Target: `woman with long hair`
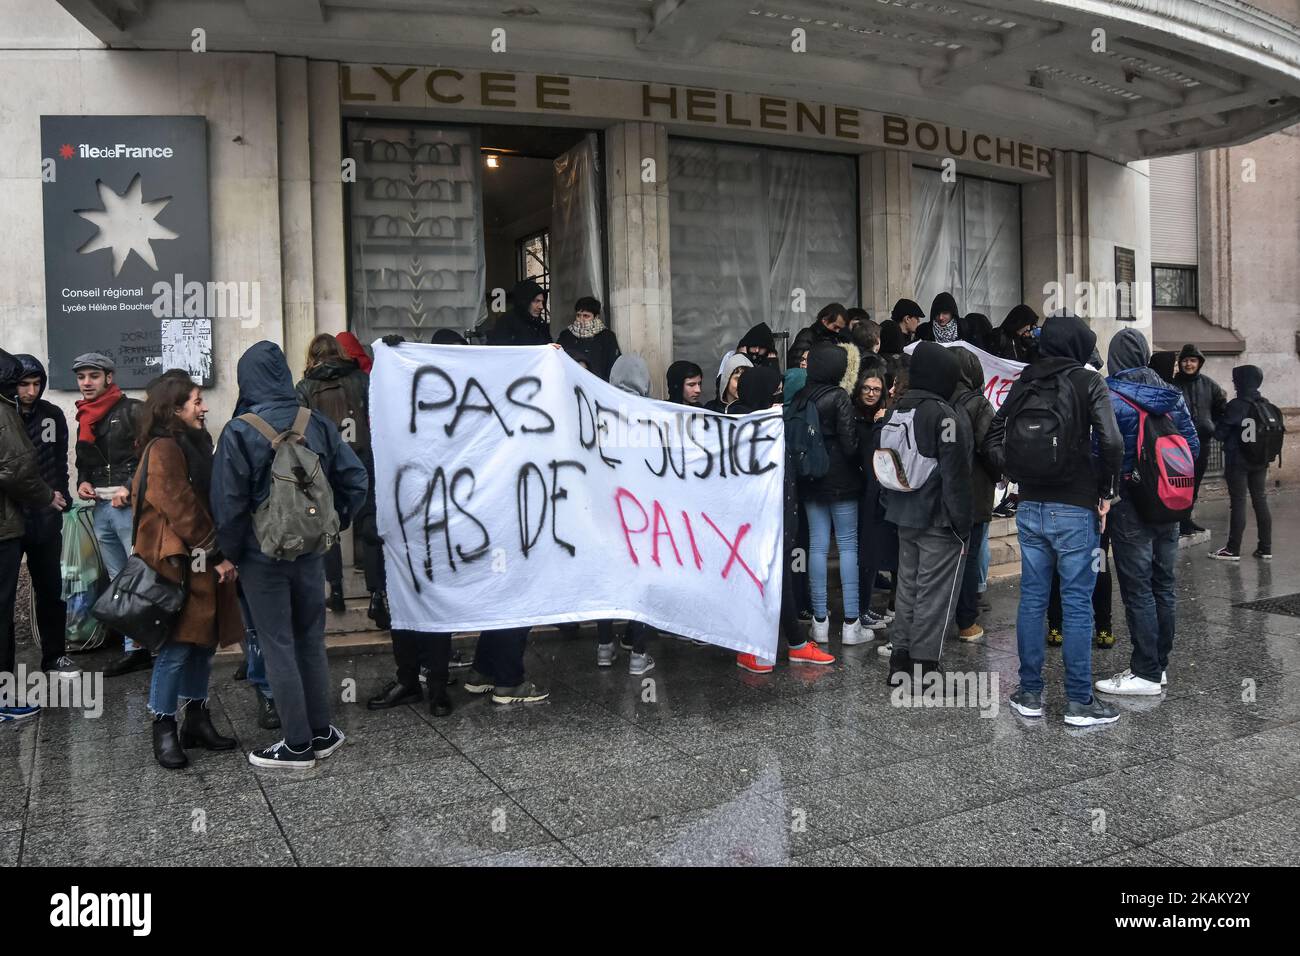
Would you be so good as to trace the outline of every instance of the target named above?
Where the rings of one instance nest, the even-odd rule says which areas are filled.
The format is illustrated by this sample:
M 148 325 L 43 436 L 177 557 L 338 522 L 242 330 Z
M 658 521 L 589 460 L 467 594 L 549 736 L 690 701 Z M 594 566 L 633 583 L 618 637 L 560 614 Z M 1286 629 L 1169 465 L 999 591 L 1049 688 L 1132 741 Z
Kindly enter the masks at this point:
M 137 442 L 141 462 L 131 488 L 137 523 L 133 551 L 159 575 L 186 586 L 185 603 L 170 638 L 157 653 L 150 686 L 149 708 L 153 718 L 153 743 L 156 760 L 165 768 L 176 769 L 189 763 L 184 749 L 234 750 L 237 740 L 222 736 L 213 725 L 208 708 L 209 684 L 213 655 L 218 645 L 236 644 L 244 633 L 236 593 L 237 570 L 218 549 L 209 498 L 213 463 L 213 440 L 204 427 L 206 411 L 201 389 L 185 372 L 172 370 L 150 384 L 141 414 Z
M 863 631 L 879 632 L 892 620 L 892 614 L 875 614 L 870 604 L 878 573 L 888 564 L 891 553 L 897 554 L 897 530 L 885 520 L 883 506 L 880 501 L 880 486 L 873 469 L 873 453 L 879 446 L 879 437 L 889 400 L 889 391 L 894 378 L 884 360 L 873 357 L 864 362 L 852 397 L 864 477 L 863 491 L 859 506 L 859 566 L 860 621 Z

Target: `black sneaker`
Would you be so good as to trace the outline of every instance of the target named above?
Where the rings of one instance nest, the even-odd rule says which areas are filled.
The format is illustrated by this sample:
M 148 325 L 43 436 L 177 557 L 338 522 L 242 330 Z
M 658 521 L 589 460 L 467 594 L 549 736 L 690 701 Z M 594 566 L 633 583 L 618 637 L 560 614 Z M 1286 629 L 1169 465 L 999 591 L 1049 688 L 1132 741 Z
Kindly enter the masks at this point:
M 463 686 L 466 691 L 471 694 L 483 694 L 492 692 L 496 686 L 492 679 L 481 674 L 475 670 L 471 669 L 464 679 Z
M 331 591 L 330 596 L 327 601 L 327 609 L 334 613 L 344 613 L 346 609 L 345 599 L 341 587 L 331 586 Z
M 418 686 L 413 688 L 403 685 L 397 681 L 391 681 L 376 695 L 368 700 L 367 708 L 371 710 L 383 710 L 421 702 L 423 698 L 422 692 Z
M 549 692 L 538 688 L 532 681 L 526 681 L 514 687 L 494 687 L 492 698 L 493 703 L 504 705 L 508 704 L 533 703 L 544 701 L 549 697 Z
M 1041 717 L 1045 714 L 1041 693 L 1034 693 L 1018 688 L 1009 699 L 1010 706 L 1020 715 L 1026 717 Z
M 1240 561 L 1240 553 L 1229 550 L 1226 546 L 1209 554 L 1210 559 L 1230 561 Z
M 1254 551 L 1252 556 L 1260 560 L 1271 561 L 1272 557 L 1271 551 L 1264 551 L 1258 548 Z
M 149 650 L 143 649 L 127 652 L 121 657 L 105 668 L 103 673 L 106 678 L 120 676 L 136 671 L 149 669 L 152 665 L 152 656 Z
M 312 749 L 317 759 L 324 759 L 329 757 L 345 743 L 346 738 L 334 725 L 330 725 L 327 734 L 323 736 L 314 736 L 312 742 Z
M 309 770 L 315 766 L 316 756 L 314 749 L 310 746 L 301 751 L 295 751 L 289 748 L 286 741 L 282 740 L 270 746 L 250 752 L 248 759 L 253 766 L 270 769 Z
M 1102 702 L 1094 696 L 1090 703 L 1084 704 L 1072 701 L 1068 702 L 1064 717 L 1065 724 L 1082 727 L 1113 723 L 1119 721 L 1119 711 L 1111 705 Z
M 257 722 L 260 728 L 269 730 L 280 729 L 281 723 L 276 706 L 273 699 L 267 697 L 259 688 L 255 688 L 258 701 L 258 713 Z

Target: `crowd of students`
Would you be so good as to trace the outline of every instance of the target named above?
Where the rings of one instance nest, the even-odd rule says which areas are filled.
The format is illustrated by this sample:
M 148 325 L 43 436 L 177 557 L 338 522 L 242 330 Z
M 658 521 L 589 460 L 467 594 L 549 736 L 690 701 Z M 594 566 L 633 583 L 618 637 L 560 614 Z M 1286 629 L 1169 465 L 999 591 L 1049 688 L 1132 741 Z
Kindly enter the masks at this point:
M 1164 688 L 1175 635 L 1174 576 L 1179 534 L 1199 534 L 1187 500 L 1199 491 L 1211 437 L 1222 442 L 1232 506 L 1229 539 L 1212 557 L 1239 561 L 1249 494 L 1258 525 L 1257 559 L 1272 557 L 1265 474 L 1281 442 L 1258 367 L 1235 368 L 1233 400 L 1201 371 L 1205 357 L 1193 346 L 1155 358 L 1140 331 L 1124 329 L 1110 343 L 1103 377 L 1094 334 L 1080 318 L 1060 312 L 1042 321 L 1027 304 L 1014 307 L 996 329 L 984 314 L 961 314 L 952 295 L 941 293 L 928 311 L 903 298 L 884 321 L 832 302 L 795 336 L 782 365 L 772 330 L 757 324 L 721 359 L 710 400 L 701 366 L 677 360 L 666 371 L 667 400 L 735 416 L 778 407 L 786 420 L 782 633 L 791 665 L 830 666 L 833 609 L 841 649 L 880 640 L 891 686 L 920 688 L 940 677 L 945 642 L 981 640 L 995 496 L 1003 488 L 1002 514 L 1014 509 L 1022 558 L 1017 628 L 1020 680 L 1010 705 L 1025 718 L 1043 717 L 1043 668 L 1048 645 L 1063 648 L 1067 724 L 1085 726 L 1119 719 L 1100 695 L 1158 695 Z M 124 653 L 103 672 L 110 677 L 152 667 L 149 699 L 155 756 L 167 768 L 186 766 L 186 750 L 235 748 L 213 725 L 207 707 L 213 655 L 219 645 L 244 644 L 240 673 L 256 689 L 259 725 L 284 737 L 248 755 L 254 766 L 301 769 L 327 757 L 345 741 L 333 723 L 324 638 L 327 610 L 344 611 L 345 580 L 337 535 L 351 525 L 376 627 L 391 629 L 375 507 L 367 380 L 371 359 L 354 336 L 315 337 L 297 386 L 280 346 L 259 341 L 239 358 L 236 414 L 212 441 L 201 388 L 185 372 L 168 371 L 149 384 L 143 402 L 120 391 L 111 359 L 94 351 L 77 357 L 76 497 L 93 504 L 94 533 L 108 580 L 119 574 L 132 550 L 161 576 L 186 586 L 186 601 L 169 640 L 152 650 L 124 635 Z M 67 679 L 79 671 L 65 651 L 59 564 L 61 513 L 70 506 L 69 429 L 59 408 L 43 399 L 46 371 L 34 357 L 0 352 L 0 672 L 14 672 L 13 614 L 20 563 L 27 556 L 43 670 Z M 524 674 L 527 627 L 481 633 L 471 662 L 452 652 L 451 634 L 391 630 L 397 675 L 367 701 L 373 710 L 424 702 L 439 717 L 451 712 L 450 670 L 467 667 L 462 687 L 502 705 L 542 701 L 549 695 Z M 488 333 L 489 345 L 555 345 L 600 378 L 634 395 L 651 395 L 650 372 L 641 356 L 623 354 L 594 297 L 578 300 L 573 321 L 553 343 L 543 288 L 525 280 Z M 652 672 L 651 628 L 631 622 L 616 643 L 617 622 L 599 621 L 595 665 L 610 668 L 624 646 L 633 676 Z M 1132 646 L 1127 669 L 1094 684 L 1092 650 L 1113 646 L 1108 550 L 1112 554 Z M 959 342 L 1027 365 L 997 410 L 987 399 L 981 360 Z M 290 533 L 276 496 L 298 492 L 321 504 L 319 548 Z M 840 608 L 829 607 L 828 582 L 832 541 L 838 558 Z M 40 709 L 3 700 L 0 721 L 31 719 Z M 769 674 L 777 662 L 741 654 L 738 667 Z M 283 453 L 294 456 L 296 480 L 275 484 Z M 440 330 L 434 343 L 465 344 L 455 331 Z

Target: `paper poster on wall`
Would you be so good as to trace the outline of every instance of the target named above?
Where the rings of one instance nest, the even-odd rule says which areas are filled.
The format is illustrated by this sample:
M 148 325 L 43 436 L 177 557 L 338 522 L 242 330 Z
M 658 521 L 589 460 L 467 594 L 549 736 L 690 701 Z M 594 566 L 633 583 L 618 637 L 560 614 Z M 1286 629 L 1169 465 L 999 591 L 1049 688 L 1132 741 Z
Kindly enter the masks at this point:
M 553 348 L 445 346 L 405 343 L 393 349 L 376 340 L 370 390 L 378 523 L 384 541 L 388 593 L 394 628 L 428 631 L 477 630 L 556 622 L 629 619 L 742 652 L 775 658 L 781 594 L 784 438 L 780 411 L 733 417 L 632 395 L 605 383 Z
M 211 347 L 214 292 L 211 280 L 206 128 L 203 116 L 42 116 L 44 255 L 50 386 L 57 389 L 76 389 L 70 365 L 76 355 L 93 350 L 110 356 L 117 366 L 115 380 L 121 387 L 142 387 L 167 368 L 184 368 L 204 386 L 212 382 Z M 220 302 L 230 301 L 223 287 Z

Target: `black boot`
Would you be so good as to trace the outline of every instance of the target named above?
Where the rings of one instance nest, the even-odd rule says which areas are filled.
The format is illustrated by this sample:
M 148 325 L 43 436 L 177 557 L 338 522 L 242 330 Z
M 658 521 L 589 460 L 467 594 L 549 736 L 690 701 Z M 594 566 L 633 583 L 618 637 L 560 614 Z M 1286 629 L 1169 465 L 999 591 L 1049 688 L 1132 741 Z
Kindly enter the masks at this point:
M 370 601 L 367 613 L 368 617 L 375 623 L 376 627 L 382 630 L 391 630 L 391 617 L 385 591 L 376 591 L 371 593 Z
M 413 688 L 404 685 L 397 681 L 392 681 L 383 688 L 380 693 L 368 700 L 367 705 L 368 709 L 373 710 L 391 709 L 399 706 L 421 702 L 424 697 L 418 684 Z
M 327 607 L 331 612 L 342 613 L 346 611 L 346 607 L 342 587 L 341 585 L 332 584 L 330 596 L 327 602 Z
M 269 730 L 280 729 L 281 723 L 274 701 L 263 694 L 260 688 L 255 688 L 258 701 L 258 716 L 257 721 L 260 728 Z
M 887 682 L 892 687 L 897 683 L 896 675 L 903 674 L 910 683 L 911 677 L 912 662 L 909 651 L 896 649 L 890 654 Z
M 248 671 L 247 659 L 246 657 L 238 666 L 233 675 L 233 679 L 236 681 L 241 681 L 246 680 Z
M 453 707 L 445 685 L 435 685 L 435 689 L 430 691 L 430 711 L 433 716 L 439 717 L 448 716 L 452 712 Z
M 106 678 L 119 676 L 139 670 L 149 669 L 152 665 L 152 656 L 149 650 L 142 648 L 137 650 L 128 652 L 105 668 L 103 673 Z
M 176 720 L 173 716 L 155 716 L 153 723 L 153 750 L 159 764 L 168 769 L 179 769 L 188 765 L 188 760 L 178 740 Z
M 212 751 L 226 751 L 234 749 L 238 744 L 234 738 L 222 737 L 213 725 L 206 700 L 189 700 L 182 706 L 182 720 L 179 735 L 180 745 L 187 750 L 196 747 Z

